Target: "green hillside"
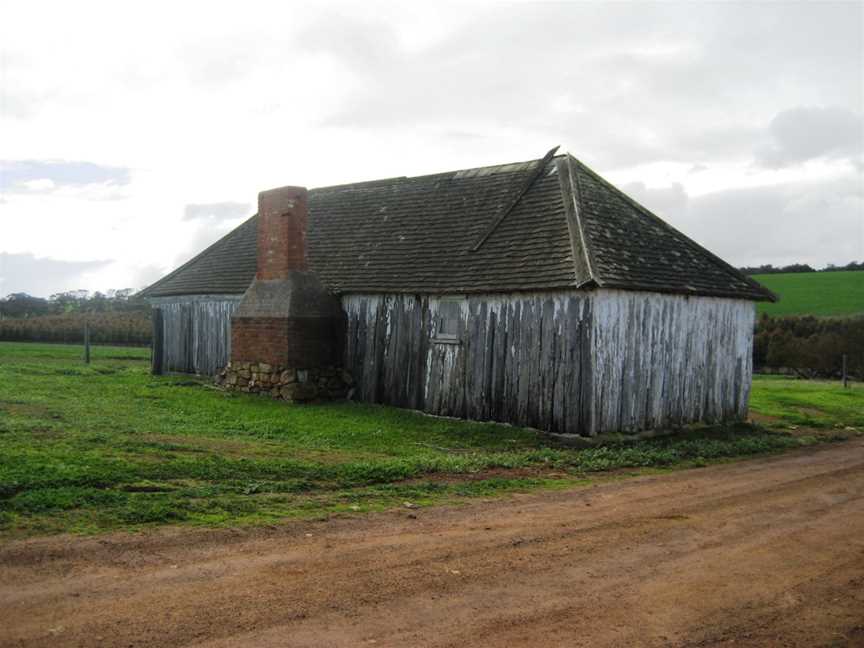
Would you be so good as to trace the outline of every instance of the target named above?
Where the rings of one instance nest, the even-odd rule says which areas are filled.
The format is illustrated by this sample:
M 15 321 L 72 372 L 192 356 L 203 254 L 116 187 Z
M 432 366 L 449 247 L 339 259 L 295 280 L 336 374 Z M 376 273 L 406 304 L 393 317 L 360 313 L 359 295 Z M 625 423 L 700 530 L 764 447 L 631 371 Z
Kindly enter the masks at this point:
M 758 303 L 757 308 L 759 313 L 767 313 L 771 315 L 797 315 L 838 316 L 858 314 L 864 314 L 864 271 L 825 272 L 777 274 L 766 274 L 754 275 L 753 278 L 781 297 L 779 303 Z

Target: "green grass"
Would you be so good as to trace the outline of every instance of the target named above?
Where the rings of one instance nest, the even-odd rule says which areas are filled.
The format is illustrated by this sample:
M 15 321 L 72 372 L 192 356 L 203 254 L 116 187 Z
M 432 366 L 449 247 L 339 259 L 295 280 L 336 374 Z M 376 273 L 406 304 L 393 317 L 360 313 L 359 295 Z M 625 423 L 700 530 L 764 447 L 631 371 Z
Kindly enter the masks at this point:
M 691 466 L 741 456 L 780 451 L 817 442 L 819 438 L 748 426 L 705 428 L 672 437 L 577 450 L 551 447 L 530 430 L 494 424 L 439 419 L 399 409 L 350 402 L 296 406 L 251 395 L 222 393 L 205 381 L 184 376 L 155 377 L 148 374 L 147 349 L 95 347 L 91 366 L 82 365 L 78 346 L 0 343 L 0 538 L 71 531 L 81 533 L 140 528 L 159 524 L 238 525 L 386 509 L 410 502 L 420 506 L 541 487 L 554 488 L 583 483 L 587 475 L 606 471 Z M 805 393 L 813 425 L 861 424 L 862 390 L 850 398 L 824 386 Z M 759 380 L 753 395 L 767 413 L 783 418 L 785 400 L 796 393 L 796 384 Z
M 790 315 L 839 316 L 859 314 L 864 313 L 864 271 L 839 271 L 833 272 L 773 274 L 754 275 L 753 278 L 780 296 L 780 301 L 776 303 L 758 303 L 758 312 L 777 316 Z
M 847 389 L 838 381 L 804 380 L 793 380 L 780 376 L 759 376 L 755 379 L 751 399 L 751 410 L 764 416 L 774 418 L 788 426 L 797 426 L 819 429 L 832 429 L 849 427 L 864 430 L 864 382 L 850 382 Z

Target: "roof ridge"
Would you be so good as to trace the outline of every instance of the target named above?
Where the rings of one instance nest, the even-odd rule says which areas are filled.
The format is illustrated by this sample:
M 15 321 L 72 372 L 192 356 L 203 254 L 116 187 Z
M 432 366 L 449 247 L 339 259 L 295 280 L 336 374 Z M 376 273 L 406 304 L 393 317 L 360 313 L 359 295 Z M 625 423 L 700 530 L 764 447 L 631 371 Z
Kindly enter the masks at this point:
M 334 185 L 327 185 L 319 187 L 314 187 L 307 190 L 310 194 L 314 192 L 338 189 L 352 187 L 373 186 L 377 186 L 398 181 L 409 180 L 410 176 L 394 176 L 394 177 L 371 180 L 356 182 L 343 183 Z
M 541 158 L 534 158 L 534 159 L 474 167 L 429 173 L 411 176 L 397 176 L 386 178 L 356 182 L 343 183 L 310 188 L 308 192 L 354 187 L 360 187 L 368 185 L 383 184 L 391 182 L 439 177 L 454 176 L 458 174 L 511 167 L 523 166 L 535 163 Z M 568 154 L 559 154 L 552 157 L 554 159 L 565 157 Z
M 704 256 L 715 265 L 737 279 L 742 280 L 752 288 L 768 297 L 773 302 L 779 301 L 777 295 L 740 271 L 668 223 L 660 217 L 621 190 L 575 157 L 570 156 L 582 169 L 600 183 L 607 187 L 633 207 L 659 225 L 681 239 L 684 243 Z

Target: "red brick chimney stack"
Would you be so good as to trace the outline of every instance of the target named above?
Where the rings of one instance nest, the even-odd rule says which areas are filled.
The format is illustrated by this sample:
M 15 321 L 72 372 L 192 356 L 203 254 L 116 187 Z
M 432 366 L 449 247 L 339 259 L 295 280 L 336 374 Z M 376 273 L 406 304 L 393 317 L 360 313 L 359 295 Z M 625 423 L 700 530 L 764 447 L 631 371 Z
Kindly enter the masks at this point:
M 256 278 L 260 280 L 285 279 L 292 270 L 307 271 L 306 244 L 307 216 L 307 189 L 290 186 L 261 192 L 258 198 L 257 271 Z
M 306 245 L 307 223 L 307 190 L 302 187 L 289 186 L 260 192 L 257 231 L 257 275 L 245 293 L 231 320 L 231 362 L 264 367 L 267 373 L 278 368 L 280 372 L 302 370 L 302 376 L 332 367 L 340 363 L 342 331 L 344 316 L 339 299 L 329 293 L 315 273 L 309 268 Z

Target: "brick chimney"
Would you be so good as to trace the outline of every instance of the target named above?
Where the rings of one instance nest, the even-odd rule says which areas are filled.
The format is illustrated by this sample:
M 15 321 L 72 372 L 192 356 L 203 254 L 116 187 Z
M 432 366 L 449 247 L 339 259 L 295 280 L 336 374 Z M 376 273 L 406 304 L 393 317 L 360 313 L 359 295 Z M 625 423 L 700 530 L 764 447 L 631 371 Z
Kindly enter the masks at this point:
M 307 190 L 302 187 L 284 187 L 259 193 L 257 234 L 257 273 L 231 320 L 231 362 L 235 367 L 239 363 L 257 366 L 270 366 L 270 370 L 298 372 L 302 379 L 310 370 L 316 374 L 319 369 L 336 366 L 341 360 L 341 340 L 344 317 L 339 300 L 327 291 L 316 275 L 308 270 L 306 243 L 307 221 Z
M 306 246 L 307 208 L 307 190 L 302 187 L 283 187 L 259 193 L 258 202 L 257 257 L 257 268 L 256 279 L 261 280 L 272 280 L 285 279 L 292 270 L 307 271 Z

